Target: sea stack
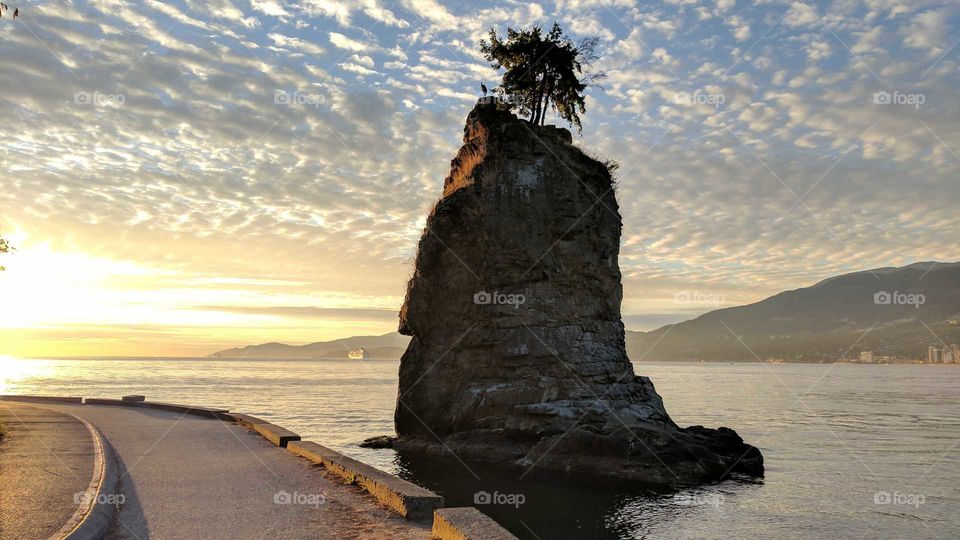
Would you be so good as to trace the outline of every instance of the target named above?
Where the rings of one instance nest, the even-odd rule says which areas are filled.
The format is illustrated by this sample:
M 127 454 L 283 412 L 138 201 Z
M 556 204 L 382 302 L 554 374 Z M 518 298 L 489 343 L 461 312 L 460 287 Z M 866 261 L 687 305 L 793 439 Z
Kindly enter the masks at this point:
M 397 448 L 441 454 L 453 451 L 462 460 L 488 460 L 512 466 L 671 485 L 716 481 L 736 472 L 757 476 L 763 475 L 763 457 L 729 428 L 680 427 L 671 420 L 649 377 L 637 376 L 626 354 L 621 310 L 622 290 L 618 256 L 622 224 L 610 170 L 575 147 L 569 130 L 550 126 L 537 126 L 518 118 L 497 104 L 478 104 L 467 117 L 462 147 L 453 161 L 440 199 L 427 220 L 401 312 L 399 331 L 413 338 L 401 360 L 396 418 Z

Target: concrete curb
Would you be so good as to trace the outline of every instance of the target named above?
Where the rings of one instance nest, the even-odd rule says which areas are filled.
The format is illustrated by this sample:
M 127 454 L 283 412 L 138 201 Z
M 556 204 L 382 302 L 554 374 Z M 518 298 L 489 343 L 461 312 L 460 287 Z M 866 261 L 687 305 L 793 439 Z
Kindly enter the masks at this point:
M 82 403 L 83 397 L 51 396 L 21 395 L 5 395 L 0 396 L 0 400 L 7 401 L 38 402 L 74 403 L 75 404 Z
M 116 492 L 119 481 L 118 467 L 112 448 L 97 428 L 82 418 L 71 415 L 85 425 L 93 439 L 95 455 L 94 470 L 90 484 L 80 499 L 79 507 L 71 518 L 51 539 L 76 540 L 100 540 L 106 535 L 117 508 L 118 501 Z M 114 495 L 115 502 L 110 503 L 108 495 Z
M 380 470 L 316 443 L 307 441 L 291 442 L 287 445 L 287 450 L 322 466 L 329 471 L 344 479 L 348 483 L 356 484 L 364 489 L 380 502 L 408 519 L 420 521 L 427 521 L 432 517 L 435 510 L 442 507 L 444 503 L 443 497 L 422 487 Z
M 504 528 L 497 522 L 474 507 L 438 508 L 434 513 L 432 532 L 432 537 L 442 540 L 518 540 L 515 536 Z
M 270 423 L 265 420 L 252 416 L 240 413 L 229 413 L 223 415 L 223 420 L 232 421 L 250 429 L 255 429 L 255 425 Z
M 82 403 L 89 405 L 102 405 L 132 407 L 149 408 L 174 412 L 194 415 L 223 420 L 229 411 L 226 409 L 187 405 L 162 402 L 141 401 L 126 399 L 102 398 L 83 398 Z
M 258 423 L 253 426 L 254 431 L 258 433 L 276 446 L 284 448 L 288 447 L 288 443 L 302 440 L 300 435 L 279 426 L 269 423 Z
M 178 404 L 146 401 L 142 402 L 121 402 L 125 405 L 130 406 L 137 406 L 182 413 L 208 417 L 208 418 L 223 419 L 224 415 L 229 412 L 228 409 L 213 408 Z
M 83 401 L 84 404 L 91 405 L 105 405 L 128 406 L 142 406 L 138 403 L 131 403 L 116 399 L 104 398 L 85 398 Z

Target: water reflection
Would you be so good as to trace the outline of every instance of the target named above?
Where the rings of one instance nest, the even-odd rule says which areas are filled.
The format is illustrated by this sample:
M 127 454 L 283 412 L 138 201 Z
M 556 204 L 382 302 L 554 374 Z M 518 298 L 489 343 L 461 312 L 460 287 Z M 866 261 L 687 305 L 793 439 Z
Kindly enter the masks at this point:
M 19 382 L 29 379 L 44 378 L 52 376 L 54 371 L 50 361 L 44 360 L 28 360 L 16 358 L 8 356 L 0 356 L 0 395 L 12 392 Z
M 521 538 L 540 539 L 552 538 L 589 539 L 643 538 L 662 528 L 673 518 L 690 519 L 692 515 L 703 514 L 704 519 L 710 519 L 710 514 L 723 511 L 723 506 L 742 489 L 760 489 L 763 483 L 743 477 L 709 486 L 689 489 L 673 489 L 592 479 L 563 477 L 554 472 L 532 472 L 524 476 L 524 472 L 486 463 L 462 462 L 453 457 L 442 459 L 405 451 L 397 451 L 394 463 L 400 475 L 443 495 L 448 506 L 476 506 Z

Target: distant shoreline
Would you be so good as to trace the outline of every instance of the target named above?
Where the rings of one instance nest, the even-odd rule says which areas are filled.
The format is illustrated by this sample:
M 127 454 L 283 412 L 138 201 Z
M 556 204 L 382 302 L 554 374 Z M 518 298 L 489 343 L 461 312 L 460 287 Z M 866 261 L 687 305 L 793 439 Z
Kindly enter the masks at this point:
M 221 357 L 199 356 L 172 356 L 168 357 L 146 356 L 85 356 L 29 357 L 8 356 L 15 360 L 61 360 L 102 361 L 116 360 L 145 361 L 149 360 L 158 361 L 269 361 L 273 362 L 298 361 L 347 362 L 360 365 L 371 362 L 391 362 L 398 363 L 401 358 L 372 358 L 352 360 L 344 357 L 288 358 L 254 357 Z M 793 361 L 723 360 L 659 360 L 631 361 L 640 365 L 649 364 L 762 364 L 775 365 L 786 364 L 797 365 L 808 364 L 825 365 L 834 364 L 857 365 L 918 365 L 956 367 L 960 367 L 960 363 L 934 363 L 918 360 L 905 360 L 878 362 L 863 362 L 848 359 L 832 361 Z

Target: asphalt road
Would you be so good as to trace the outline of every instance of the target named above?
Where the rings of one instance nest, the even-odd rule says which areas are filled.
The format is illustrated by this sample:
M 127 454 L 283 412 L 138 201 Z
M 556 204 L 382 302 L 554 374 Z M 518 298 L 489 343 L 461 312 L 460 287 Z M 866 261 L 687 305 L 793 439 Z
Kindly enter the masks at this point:
M 76 418 L 38 406 L 0 401 L 0 420 L 5 426 L 6 434 L 0 442 L 0 539 L 46 539 L 58 531 L 71 517 L 79 505 L 74 495 L 87 489 L 92 478 L 94 462 L 94 450 L 92 438 L 87 428 Z
M 344 485 L 318 467 L 279 448 L 247 429 L 227 422 L 159 410 L 112 406 L 43 404 L 49 409 L 75 414 L 98 427 L 118 456 L 120 476 L 118 495 L 106 503 L 120 503 L 109 537 L 117 539 L 148 539 L 365 538 L 430 538 L 429 526 L 415 524 L 382 507 L 356 486 Z

